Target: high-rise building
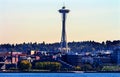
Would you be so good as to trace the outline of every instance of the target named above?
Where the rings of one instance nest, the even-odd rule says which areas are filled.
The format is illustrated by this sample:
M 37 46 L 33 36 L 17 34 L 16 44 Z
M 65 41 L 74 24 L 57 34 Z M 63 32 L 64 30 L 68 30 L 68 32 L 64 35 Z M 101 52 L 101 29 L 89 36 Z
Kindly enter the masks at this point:
M 68 48 L 67 40 L 66 31 L 66 14 L 69 13 L 70 10 L 66 9 L 64 5 L 62 8 L 63 9 L 58 10 L 60 11 L 58 12 L 62 14 L 62 33 L 61 40 L 60 44 L 61 44 L 60 50 L 63 54 L 68 53 L 68 50 L 69 52 L 70 48 Z

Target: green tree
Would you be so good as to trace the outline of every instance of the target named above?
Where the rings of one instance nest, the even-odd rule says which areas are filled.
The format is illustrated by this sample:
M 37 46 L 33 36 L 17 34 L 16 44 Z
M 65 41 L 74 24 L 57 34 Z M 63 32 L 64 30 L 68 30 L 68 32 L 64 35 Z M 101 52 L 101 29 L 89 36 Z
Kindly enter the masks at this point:
M 85 64 L 80 68 L 84 71 L 89 71 L 93 70 L 93 69 L 92 65 L 88 64 Z
M 102 71 L 120 71 L 120 66 L 116 66 L 118 65 L 114 66 L 116 65 L 111 66 L 113 65 L 109 66 L 103 66 Z
M 75 69 L 75 71 L 80 71 L 81 69 L 81 67 L 80 66 L 76 66 Z
M 61 66 L 61 64 L 57 62 L 53 62 L 51 63 L 50 64 L 50 70 L 52 71 L 56 71 L 60 70 Z
M 31 69 L 32 65 L 29 61 L 25 60 L 24 60 L 20 61 L 20 63 L 18 65 L 19 69 L 23 71 L 29 71 Z
M 60 70 L 61 66 L 61 64 L 57 62 L 39 62 L 35 63 L 35 65 L 36 69 L 45 70 L 56 71 Z

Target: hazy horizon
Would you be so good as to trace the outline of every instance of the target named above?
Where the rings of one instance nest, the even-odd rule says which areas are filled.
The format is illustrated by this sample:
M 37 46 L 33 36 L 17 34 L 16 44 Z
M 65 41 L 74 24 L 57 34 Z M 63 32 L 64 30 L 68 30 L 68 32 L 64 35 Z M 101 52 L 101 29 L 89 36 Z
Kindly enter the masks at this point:
M 8 43 L 13 44 L 27 42 L 25 43 L 32 42 L 38 42 L 42 43 L 44 41 L 47 43 L 51 43 L 60 42 L 61 38 L 61 15 L 58 11 L 64 4 L 65 2 L 66 8 L 70 10 L 70 12 L 71 13 L 67 14 L 66 28 L 67 26 L 67 40 L 68 42 L 77 41 L 95 41 L 100 42 L 108 40 L 120 40 L 120 1 L 118 0 L 70 0 L 0 0 L 0 44 Z

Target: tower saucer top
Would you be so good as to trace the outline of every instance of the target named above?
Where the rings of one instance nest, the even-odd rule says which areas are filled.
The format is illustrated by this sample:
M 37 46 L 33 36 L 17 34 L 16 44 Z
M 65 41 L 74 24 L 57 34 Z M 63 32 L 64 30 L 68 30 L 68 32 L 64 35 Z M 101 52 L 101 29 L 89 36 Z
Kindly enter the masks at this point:
M 62 9 L 57 10 L 61 13 L 69 13 L 70 10 L 68 8 L 67 10 L 65 6 L 63 6 Z

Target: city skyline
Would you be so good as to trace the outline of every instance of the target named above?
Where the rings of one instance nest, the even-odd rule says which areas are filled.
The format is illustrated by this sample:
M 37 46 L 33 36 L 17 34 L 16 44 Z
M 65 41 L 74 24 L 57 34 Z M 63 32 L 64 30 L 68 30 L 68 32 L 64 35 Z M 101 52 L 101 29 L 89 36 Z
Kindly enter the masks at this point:
M 108 40 L 119 40 L 120 38 L 120 12 L 120 1 L 118 0 L 86 0 L 82 1 L 78 0 L 74 1 L 70 0 L 60 0 L 62 1 L 54 0 L 53 1 L 47 0 L 40 0 L 42 1 L 36 0 L 37 1 L 31 0 L 22 0 L 18 1 L 14 0 L 0 0 L 0 43 L 14 43 L 33 42 L 42 42 L 44 41 L 48 43 L 60 42 L 61 34 L 61 16 L 58 12 L 58 11 L 64 4 L 65 2 L 66 8 L 67 8 L 71 10 L 71 11 L 67 17 L 67 38 L 68 42 L 73 41 L 85 41 L 92 40 L 100 42 Z

